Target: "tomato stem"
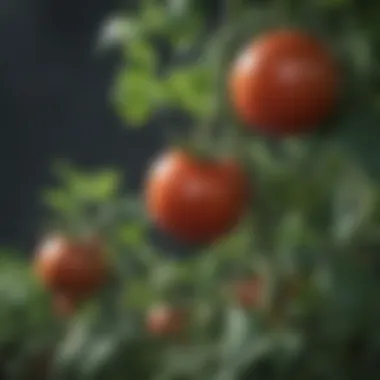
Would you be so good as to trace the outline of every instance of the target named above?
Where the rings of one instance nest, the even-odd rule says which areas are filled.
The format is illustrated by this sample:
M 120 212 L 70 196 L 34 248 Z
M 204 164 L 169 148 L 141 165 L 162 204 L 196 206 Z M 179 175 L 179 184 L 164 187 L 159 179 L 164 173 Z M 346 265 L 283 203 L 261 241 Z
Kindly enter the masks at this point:
M 226 73 L 228 72 L 232 51 L 235 47 L 234 41 L 235 31 L 231 26 L 240 14 L 242 7 L 242 0 L 225 0 L 224 9 L 221 13 L 221 18 L 219 30 L 220 40 L 220 45 L 217 52 L 214 63 L 215 64 L 214 91 L 209 95 L 213 97 L 212 108 L 209 115 L 198 125 L 195 131 L 195 144 L 206 149 L 210 146 L 207 145 L 216 137 L 218 131 L 223 130 L 222 135 L 228 135 L 228 148 L 236 146 L 230 142 L 236 141 L 236 126 L 234 126 L 231 110 L 227 95 L 226 86 Z M 231 151 L 236 149 L 227 149 Z

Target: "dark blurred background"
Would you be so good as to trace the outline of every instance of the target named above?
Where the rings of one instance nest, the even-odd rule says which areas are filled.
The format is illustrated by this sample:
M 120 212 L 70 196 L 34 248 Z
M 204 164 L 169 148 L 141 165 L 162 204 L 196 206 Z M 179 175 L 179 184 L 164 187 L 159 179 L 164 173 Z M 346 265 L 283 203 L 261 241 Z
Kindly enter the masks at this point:
M 114 70 L 118 62 L 117 52 L 113 51 L 101 56 L 94 54 L 94 47 L 99 26 L 104 17 L 120 8 L 116 0 L 2 0 L 0 4 L 0 71 L 1 177 L 0 200 L 1 204 L 0 245 L 28 248 L 33 243 L 41 209 L 39 202 L 39 194 L 42 188 L 51 182 L 51 163 L 57 158 L 67 158 L 80 167 L 117 166 L 128 171 L 128 183 L 133 189 L 138 186 L 142 170 L 150 156 L 161 145 L 163 132 L 154 125 L 135 131 L 124 128 L 114 114 L 107 100 L 107 90 L 111 82 Z

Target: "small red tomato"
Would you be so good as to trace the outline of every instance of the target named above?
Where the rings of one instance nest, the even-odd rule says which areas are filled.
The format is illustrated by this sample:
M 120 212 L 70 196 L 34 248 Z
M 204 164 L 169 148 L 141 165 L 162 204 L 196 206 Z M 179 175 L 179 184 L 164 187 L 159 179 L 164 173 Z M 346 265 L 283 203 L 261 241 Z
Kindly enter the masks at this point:
M 243 308 L 260 308 L 263 304 L 263 283 L 262 279 L 258 278 L 252 278 L 236 281 L 233 285 L 233 293 L 234 293 L 239 305 Z
M 47 288 L 56 293 L 65 295 L 76 299 L 89 296 L 100 288 L 105 282 L 108 276 L 108 268 L 106 263 L 105 254 L 100 246 L 95 245 L 93 241 L 85 240 L 74 240 L 62 235 L 52 235 L 43 241 L 36 253 L 34 266 L 37 275 Z
M 152 335 L 159 336 L 177 336 L 184 332 L 188 324 L 188 315 L 186 310 L 178 308 L 174 308 L 166 305 L 161 305 L 154 307 L 148 311 L 146 322 L 147 329 Z
M 318 40 L 302 32 L 293 30 L 281 30 L 266 34 L 254 40 L 238 57 L 231 70 L 229 81 L 229 90 L 231 100 L 237 115 L 244 123 L 262 133 L 274 136 L 283 136 L 311 132 L 330 115 L 338 103 L 340 78 L 340 74 L 337 64 L 327 48 Z
M 199 244 L 212 242 L 227 232 L 236 225 L 246 208 L 249 196 L 249 187 L 247 177 L 239 165 L 235 161 L 204 160 L 180 150 L 173 150 L 167 152 L 156 160 L 148 174 L 145 185 L 145 200 L 148 213 L 161 229 L 178 239 L 188 243 Z

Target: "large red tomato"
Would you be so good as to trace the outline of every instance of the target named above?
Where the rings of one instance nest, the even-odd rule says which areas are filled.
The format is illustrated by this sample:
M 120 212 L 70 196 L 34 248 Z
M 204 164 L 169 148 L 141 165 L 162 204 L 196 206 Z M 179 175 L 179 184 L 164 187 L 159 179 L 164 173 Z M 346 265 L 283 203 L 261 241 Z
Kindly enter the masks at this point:
M 159 336 L 172 336 L 170 337 L 178 336 L 182 334 L 186 328 L 188 324 L 188 316 L 187 311 L 183 309 L 175 308 L 165 305 L 159 305 L 154 307 L 149 311 L 147 315 L 146 322 L 147 329 L 152 335 Z
M 232 161 L 204 160 L 191 155 L 183 151 L 168 151 L 157 159 L 148 174 L 145 188 L 146 204 L 148 212 L 157 225 L 177 239 L 190 243 L 198 244 L 211 242 L 231 229 L 238 221 L 247 206 L 249 188 L 246 176 L 238 164 Z
M 329 116 L 337 104 L 339 93 L 339 71 L 336 63 L 329 51 L 317 39 L 297 31 L 286 30 L 272 32 L 254 40 L 238 57 L 232 68 L 229 83 L 230 97 L 237 115 L 245 123 L 262 133 L 276 136 L 293 135 L 312 131 Z
M 43 283 L 53 292 L 72 297 L 76 299 L 87 296 L 99 289 L 105 281 L 108 275 L 107 266 L 104 253 L 101 247 L 92 241 L 84 240 L 73 240 L 62 235 L 52 235 L 43 241 L 36 253 L 35 262 L 35 269 L 37 274 Z

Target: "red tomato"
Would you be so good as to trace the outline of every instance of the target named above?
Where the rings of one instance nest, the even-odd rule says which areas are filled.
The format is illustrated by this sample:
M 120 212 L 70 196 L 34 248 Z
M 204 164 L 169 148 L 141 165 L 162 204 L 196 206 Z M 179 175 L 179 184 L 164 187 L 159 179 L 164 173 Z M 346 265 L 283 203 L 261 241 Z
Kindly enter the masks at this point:
M 202 160 L 185 152 L 176 150 L 167 152 L 156 160 L 148 174 L 145 189 L 145 196 L 147 211 L 158 226 L 176 238 L 185 242 L 198 244 L 211 242 L 227 232 L 236 225 L 246 208 L 249 195 L 249 188 L 247 179 L 243 171 L 237 163 L 229 160 L 221 161 Z
M 233 66 L 229 80 L 230 97 L 237 115 L 245 123 L 259 132 L 275 136 L 293 135 L 312 131 L 330 115 L 337 104 L 339 95 L 340 74 L 336 63 L 329 51 L 316 39 L 301 32 L 289 30 L 282 30 L 269 33 L 253 41 L 238 57 Z
M 233 284 L 233 291 L 238 302 L 241 307 L 246 308 L 261 308 L 263 301 L 263 281 L 259 278 L 251 278 L 248 279 L 237 281 Z
M 187 312 L 185 310 L 164 305 L 160 305 L 153 308 L 148 312 L 146 321 L 147 329 L 152 335 L 161 336 L 177 336 L 183 332 L 186 328 L 188 324 Z
M 55 293 L 64 294 L 75 299 L 88 296 L 100 288 L 106 280 L 108 273 L 104 252 L 100 247 L 95 245 L 93 241 L 83 240 L 73 240 L 61 235 L 54 235 L 47 238 L 37 250 L 35 260 L 35 269 L 38 276 L 45 285 Z

